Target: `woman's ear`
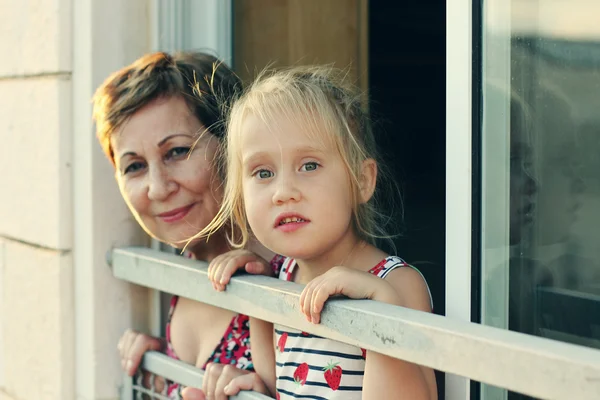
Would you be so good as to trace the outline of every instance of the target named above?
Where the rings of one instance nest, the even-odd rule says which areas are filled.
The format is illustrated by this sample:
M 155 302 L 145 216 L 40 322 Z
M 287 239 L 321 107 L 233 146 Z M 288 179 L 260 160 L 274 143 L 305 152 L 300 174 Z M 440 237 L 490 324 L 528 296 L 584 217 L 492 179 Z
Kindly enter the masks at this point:
M 361 171 L 359 192 L 360 190 L 360 200 L 362 204 L 368 202 L 373 195 L 376 187 L 378 169 L 377 168 L 377 164 L 375 160 L 371 158 L 363 160 Z

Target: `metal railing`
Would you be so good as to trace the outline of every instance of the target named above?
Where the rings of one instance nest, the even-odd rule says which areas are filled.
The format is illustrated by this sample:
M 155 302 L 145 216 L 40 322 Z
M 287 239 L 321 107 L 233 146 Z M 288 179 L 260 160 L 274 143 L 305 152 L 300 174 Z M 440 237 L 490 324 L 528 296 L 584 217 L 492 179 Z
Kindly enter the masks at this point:
M 203 371 L 197 368 L 178 360 L 173 359 L 159 352 L 150 351 L 145 353 L 136 376 L 131 377 L 126 375 L 125 377 L 121 395 L 121 400 L 136 400 L 140 399 L 163 400 L 170 400 L 166 392 L 167 386 L 163 380 L 160 389 L 155 384 L 157 378 L 162 378 L 172 382 L 176 382 L 183 386 L 202 387 Z M 266 400 L 271 398 L 258 393 L 245 391 L 236 396 L 231 396 L 230 399 L 241 400 Z M 144 376 L 144 371 L 150 375 Z
M 215 292 L 207 279 L 207 264 L 143 248 L 124 248 L 112 250 L 113 273 L 117 278 L 220 307 L 385 354 L 397 358 L 539 398 L 548 399 L 600 399 L 600 351 L 584 347 L 452 319 L 368 300 L 333 299 L 327 302 L 319 326 L 308 323 L 299 310 L 300 285 L 267 277 L 246 275 L 233 278 L 225 292 Z M 193 385 L 199 386 L 202 382 L 193 380 Z

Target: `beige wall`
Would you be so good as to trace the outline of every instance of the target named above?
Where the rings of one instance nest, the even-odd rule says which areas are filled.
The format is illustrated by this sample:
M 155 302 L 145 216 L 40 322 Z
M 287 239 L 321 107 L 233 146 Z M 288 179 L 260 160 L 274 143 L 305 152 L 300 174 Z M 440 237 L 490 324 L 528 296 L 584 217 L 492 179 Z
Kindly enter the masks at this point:
M 0 204 L 0 399 L 88 400 L 117 398 L 117 389 L 122 379 L 116 349 L 117 339 L 126 327 L 147 328 L 148 300 L 146 291 L 115 280 L 105 262 L 104 254 L 111 246 L 142 243 L 146 241 L 118 195 L 111 168 L 95 142 L 90 100 L 96 86 L 109 74 L 149 50 L 149 0 L 52 0 L 22 1 L 0 0 L 0 55 L 0 186 L 2 193 Z
M 4 392 L 16 399 L 72 399 L 74 392 L 74 333 L 71 201 L 71 133 L 70 2 L 63 0 L 49 0 L 34 2 L 18 2 L 0 0 L 0 24 L 3 28 L 0 44 L 0 143 L 0 185 L 3 194 L 0 209 L 0 381 Z

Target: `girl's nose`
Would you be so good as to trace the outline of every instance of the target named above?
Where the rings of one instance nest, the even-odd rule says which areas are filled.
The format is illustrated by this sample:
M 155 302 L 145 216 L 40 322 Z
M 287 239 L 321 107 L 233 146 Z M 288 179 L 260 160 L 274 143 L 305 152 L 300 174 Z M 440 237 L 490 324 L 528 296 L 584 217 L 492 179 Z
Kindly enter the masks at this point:
M 293 178 L 289 177 L 281 177 L 276 184 L 276 189 L 273 196 L 273 204 L 282 204 L 291 201 L 298 202 L 301 198 L 301 192 L 297 187 Z

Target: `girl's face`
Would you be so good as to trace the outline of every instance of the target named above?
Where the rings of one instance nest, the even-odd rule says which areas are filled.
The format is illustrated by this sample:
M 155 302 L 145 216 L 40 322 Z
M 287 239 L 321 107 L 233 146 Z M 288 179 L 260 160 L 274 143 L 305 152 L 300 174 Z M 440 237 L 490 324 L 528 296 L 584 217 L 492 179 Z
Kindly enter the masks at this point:
M 190 112 L 184 100 L 179 97 L 158 99 L 144 107 L 131 117 L 111 140 L 115 156 L 116 176 L 122 195 L 134 216 L 147 233 L 159 240 L 182 247 L 182 243 L 207 225 L 217 213 L 222 199 L 222 187 L 213 161 L 218 147 L 218 141 L 212 134 L 206 134 L 196 143 L 199 133 L 204 132 L 205 128 Z
M 351 223 L 353 206 L 349 176 L 341 156 L 333 146 L 319 144 L 305 132 L 301 126 L 283 117 L 276 118 L 267 126 L 260 118 L 250 115 L 244 121 L 241 133 L 240 149 L 242 164 L 242 182 L 244 202 L 249 224 L 257 239 L 274 252 L 297 259 L 304 260 L 327 257 L 328 251 L 345 241 L 356 240 Z M 337 259 L 330 262 L 341 262 Z

